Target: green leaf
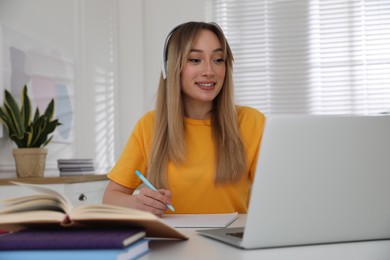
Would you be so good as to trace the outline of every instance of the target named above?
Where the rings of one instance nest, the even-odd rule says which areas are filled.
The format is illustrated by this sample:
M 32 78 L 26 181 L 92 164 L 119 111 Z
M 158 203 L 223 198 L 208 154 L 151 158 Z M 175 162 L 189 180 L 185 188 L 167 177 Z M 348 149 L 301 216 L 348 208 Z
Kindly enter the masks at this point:
M 12 130 L 17 136 L 22 137 L 25 129 L 24 129 L 21 116 L 19 112 L 19 108 L 17 103 L 10 93 L 6 90 L 5 91 L 5 101 L 4 105 L 10 120 L 10 125 Z
M 26 146 L 24 146 L 23 138 L 21 138 L 14 134 L 10 134 L 9 136 L 12 141 L 14 141 L 17 146 L 17 147 L 21 148 Z
M 22 102 L 21 115 L 24 128 L 25 128 L 30 124 L 31 120 L 31 104 L 30 100 L 28 96 L 27 86 L 25 85 L 23 89 L 22 100 Z
M 44 147 L 51 141 L 53 136 L 52 136 L 47 140 L 46 140 L 42 146 L 43 147 Z
M 33 124 L 37 119 L 38 121 L 38 119 L 40 116 L 40 112 L 38 106 L 35 111 L 33 121 L 32 120 Z
M 49 103 L 44 113 L 44 114 L 47 118 L 48 121 L 52 120 L 52 118 L 54 114 L 54 99 L 52 99 Z
M 9 126 L 10 122 L 9 123 L 9 118 L 5 112 L 2 110 L 4 109 L 0 107 L 0 117 L 7 128 L 8 130 Z

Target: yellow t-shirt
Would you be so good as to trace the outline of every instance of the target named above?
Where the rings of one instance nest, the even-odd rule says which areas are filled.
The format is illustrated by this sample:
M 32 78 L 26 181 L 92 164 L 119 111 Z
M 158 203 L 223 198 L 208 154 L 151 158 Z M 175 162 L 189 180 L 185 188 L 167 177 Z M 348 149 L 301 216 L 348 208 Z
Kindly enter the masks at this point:
M 250 187 L 254 177 L 261 138 L 265 120 L 265 116 L 257 110 L 253 108 L 243 106 L 238 108 L 238 121 L 247 158 L 246 167 L 246 173 L 240 181 L 230 184 L 214 184 L 216 162 L 215 157 L 215 148 L 212 136 L 211 120 L 196 120 L 188 118 L 184 119 L 185 126 L 186 160 L 179 165 L 175 165 L 171 162 L 168 163 L 167 177 L 169 188 L 172 193 L 171 200 L 176 212 L 166 212 L 170 213 L 227 213 L 232 212 L 247 213 L 250 191 Z M 134 189 L 143 183 L 135 174 L 135 170 L 139 170 L 147 177 L 146 171 L 150 148 L 153 138 L 155 113 L 152 111 L 145 114 L 137 123 L 119 159 L 108 175 L 111 180 L 121 185 Z

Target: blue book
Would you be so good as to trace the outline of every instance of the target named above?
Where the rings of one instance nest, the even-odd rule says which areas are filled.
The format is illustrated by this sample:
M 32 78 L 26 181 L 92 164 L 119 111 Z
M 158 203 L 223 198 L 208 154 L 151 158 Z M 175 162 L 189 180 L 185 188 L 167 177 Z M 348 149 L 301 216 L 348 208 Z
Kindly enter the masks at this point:
M 19 260 L 23 259 L 36 260 L 50 259 L 61 260 L 83 260 L 87 259 L 100 260 L 108 260 L 112 259 L 119 260 L 130 260 L 137 259 L 146 254 L 150 251 L 149 246 L 149 239 L 141 239 L 127 247 L 122 249 L 63 249 L 55 250 L 51 249 L 47 250 L 12 250 L 0 251 L 0 260 Z

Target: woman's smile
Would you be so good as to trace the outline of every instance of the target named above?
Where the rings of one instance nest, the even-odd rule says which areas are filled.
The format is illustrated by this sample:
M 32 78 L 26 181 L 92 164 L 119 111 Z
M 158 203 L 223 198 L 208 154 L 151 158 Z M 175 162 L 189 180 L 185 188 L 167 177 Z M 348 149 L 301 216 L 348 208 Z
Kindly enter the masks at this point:
M 216 83 L 214 82 L 196 82 L 195 84 L 201 88 L 203 90 L 213 90 L 215 87 Z

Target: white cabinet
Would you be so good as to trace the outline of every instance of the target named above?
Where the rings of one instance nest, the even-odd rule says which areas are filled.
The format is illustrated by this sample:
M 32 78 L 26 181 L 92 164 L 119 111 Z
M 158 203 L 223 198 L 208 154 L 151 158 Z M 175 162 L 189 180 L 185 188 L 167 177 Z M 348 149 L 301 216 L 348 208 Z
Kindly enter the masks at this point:
M 75 206 L 83 204 L 98 204 L 102 203 L 102 199 L 104 191 L 107 185 L 108 181 L 95 181 L 79 183 L 68 184 L 64 184 L 64 193 L 71 203 Z

